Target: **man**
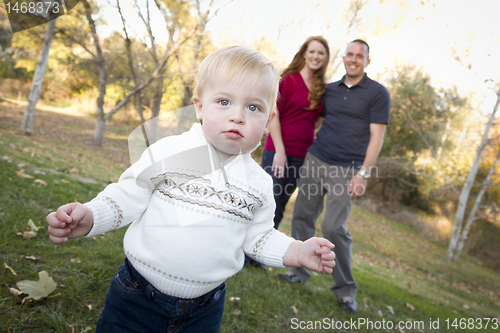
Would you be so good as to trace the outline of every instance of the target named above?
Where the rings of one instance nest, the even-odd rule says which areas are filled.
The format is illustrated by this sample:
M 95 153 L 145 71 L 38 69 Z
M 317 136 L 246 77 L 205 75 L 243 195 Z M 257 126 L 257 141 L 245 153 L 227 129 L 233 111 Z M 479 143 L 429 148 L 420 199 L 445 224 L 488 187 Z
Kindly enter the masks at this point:
M 381 149 L 386 126 L 390 116 L 390 97 L 387 89 L 367 76 L 364 70 L 369 64 L 369 46 L 365 41 L 357 39 L 348 44 L 343 60 L 346 72 L 341 80 L 328 84 L 323 99 L 323 109 L 322 114 L 325 118 L 313 144 L 309 149 L 300 173 L 299 189 L 292 218 L 292 237 L 303 241 L 315 235 L 315 221 L 323 209 L 323 197 L 327 194 L 326 211 L 322 227 L 324 236 L 335 245 L 336 265 L 332 275 L 335 281 L 331 291 L 337 298 L 342 309 L 354 313 L 357 309 L 356 297 L 357 286 L 351 272 L 352 246 L 352 238 L 347 229 L 346 222 L 351 210 L 354 198 L 364 193 L 367 181 L 370 176 L 370 172 Z M 279 276 L 290 282 L 299 282 L 306 283 L 310 276 L 309 272 L 302 268 L 289 268 L 288 273 Z

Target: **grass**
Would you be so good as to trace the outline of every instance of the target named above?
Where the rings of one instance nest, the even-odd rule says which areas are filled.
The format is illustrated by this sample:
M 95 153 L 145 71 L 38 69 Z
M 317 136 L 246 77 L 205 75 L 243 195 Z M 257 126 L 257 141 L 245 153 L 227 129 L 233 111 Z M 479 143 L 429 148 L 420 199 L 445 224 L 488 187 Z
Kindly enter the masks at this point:
M 228 289 L 221 332 L 299 332 L 333 331 L 332 323 L 346 322 L 355 323 L 355 327 L 336 330 L 342 332 L 498 332 L 500 328 L 466 329 L 460 328 L 460 318 L 486 321 L 481 318 L 498 318 L 500 311 L 500 276 L 492 270 L 482 266 L 475 259 L 464 256 L 452 264 L 445 262 L 446 244 L 425 239 L 415 230 L 355 206 L 348 222 L 349 229 L 354 239 L 353 258 L 353 272 L 359 286 L 358 300 L 359 310 L 354 316 L 341 311 L 329 290 L 332 284 L 331 276 L 314 274 L 306 285 L 289 285 L 277 276 L 286 269 L 270 268 L 265 272 L 249 267 L 226 281 Z M 0 270 L 1 287 L 0 298 L 0 332 L 92 332 L 102 308 L 109 283 L 123 261 L 122 240 L 125 228 L 93 238 L 73 240 L 63 245 L 54 245 L 49 240 L 44 217 L 61 204 L 73 201 L 86 202 L 95 196 L 106 184 L 117 179 L 125 164 L 118 162 L 107 152 L 83 144 L 77 145 L 41 136 L 27 137 L 20 135 L 15 128 L 0 125 L 0 259 L 7 267 Z M 22 305 L 8 290 L 21 280 L 38 280 L 38 273 L 44 269 L 57 282 L 57 288 L 47 299 Z M 25 231 L 29 219 L 41 227 L 36 238 L 26 239 L 16 235 L 15 229 Z M 377 328 L 383 321 L 422 325 L 417 329 L 402 330 Z M 287 210 L 281 229 L 289 234 L 293 199 Z M 127 147 L 119 143 L 125 136 L 123 128 L 118 134 L 110 131 L 106 135 L 116 141 L 116 147 Z M 86 127 L 73 124 L 72 131 L 87 131 Z M 35 178 L 22 178 L 17 175 L 18 170 Z M 42 179 L 48 186 L 39 185 L 33 179 Z M 37 260 L 26 259 L 33 255 Z M 451 327 L 455 318 L 457 326 Z

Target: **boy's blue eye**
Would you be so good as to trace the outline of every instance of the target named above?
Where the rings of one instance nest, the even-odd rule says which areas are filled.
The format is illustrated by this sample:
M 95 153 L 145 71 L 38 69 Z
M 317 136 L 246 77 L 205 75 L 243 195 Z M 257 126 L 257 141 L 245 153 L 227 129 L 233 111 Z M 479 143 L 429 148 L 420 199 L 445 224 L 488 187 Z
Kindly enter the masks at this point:
M 253 111 L 258 111 L 259 109 L 258 107 L 254 105 L 250 105 L 248 108 L 250 111 L 255 112 Z
M 220 100 L 219 102 L 222 106 L 226 106 L 230 104 L 229 103 L 227 100 Z

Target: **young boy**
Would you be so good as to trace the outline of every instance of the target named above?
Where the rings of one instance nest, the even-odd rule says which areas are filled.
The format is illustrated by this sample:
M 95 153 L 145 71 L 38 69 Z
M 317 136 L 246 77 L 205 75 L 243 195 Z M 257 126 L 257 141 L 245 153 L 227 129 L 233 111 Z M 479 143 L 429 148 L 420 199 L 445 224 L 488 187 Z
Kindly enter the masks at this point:
M 185 134 L 165 138 L 150 146 L 140 159 L 124 172 L 117 183 L 109 185 L 94 199 L 86 204 L 72 203 L 62 206 L 47 216 L 48 230 L 52 243 L 63 243 L 72 238 L 89 237 L 118 228 L 133 222 L 124 236 L 125 261 L 112 281 L 97 328 L 97 332 L 157 332 L 170 330 L 177 332 L 218 332 L 223 315 L 225 292 L 225 280 L 240 271 L 244 262 L 244 253 L 267 265 L 278 267 L 289 266 L 294 267 L 301 266 L 331 275 L 334 262 L 333 244 L 323 238 L 312 238 L 304 242 L 294 240 L 273 228 L 273 213 L 275 209 L 271 179 L 249 155 L 259 145 L 262 136 L 275 114 L 279 75 L 274 65 L 257 51 L 241 46 L 232 46 L 213 52 L 201 64 L 193 99 L 197 116 L 203 125 L 197 123 Z

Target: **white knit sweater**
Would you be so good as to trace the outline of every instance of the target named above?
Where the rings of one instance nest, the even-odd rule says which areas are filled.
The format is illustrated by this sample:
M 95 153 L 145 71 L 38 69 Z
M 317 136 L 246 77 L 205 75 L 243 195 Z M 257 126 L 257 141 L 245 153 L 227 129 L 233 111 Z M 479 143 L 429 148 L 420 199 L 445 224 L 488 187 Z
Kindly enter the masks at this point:
M 158 289 L 168 295 L 185 298 L 195 298 L 208 292 L 239 271 L 244 264 L 244 253 L 268 266 L 283 267 L 282 259 L 293 239 L 273 228 L 274 203 L 271 177 L 251 158 L 250 153 L 234 156 L 221 165 L 213 148 L 206 140 L 200 124 L 194 124 L 190 131 L 178 136 L 167 137 L 150 146 L 141 159 L 122 174 L 118 182 L 108 186 L 94 199 L 86 204 L 92 211 L 95 225 L 87 237 L 91 237 L 132 223 L 124 236 L 124 252 L 136 270 Z

